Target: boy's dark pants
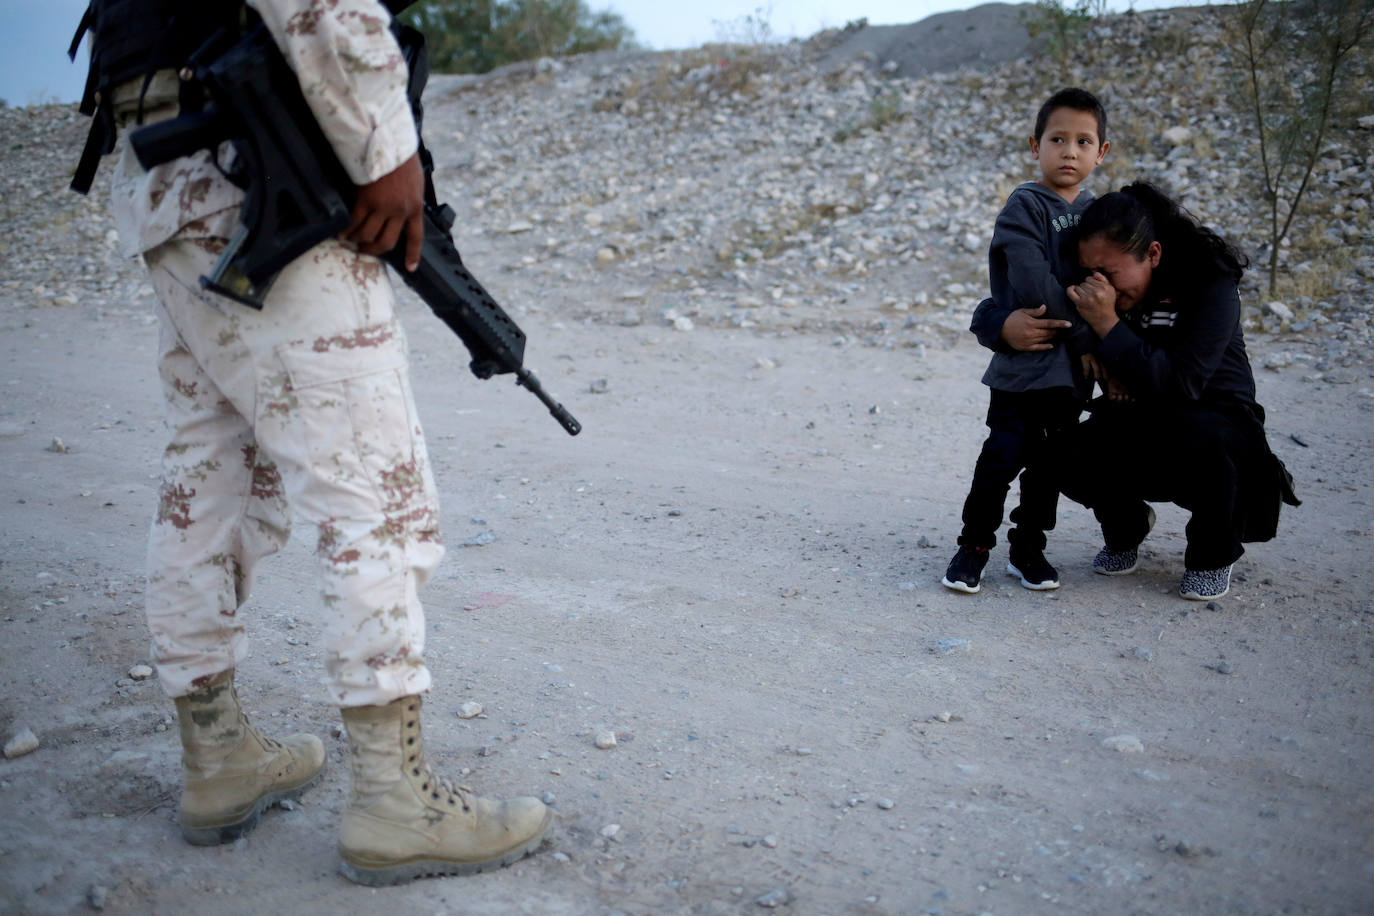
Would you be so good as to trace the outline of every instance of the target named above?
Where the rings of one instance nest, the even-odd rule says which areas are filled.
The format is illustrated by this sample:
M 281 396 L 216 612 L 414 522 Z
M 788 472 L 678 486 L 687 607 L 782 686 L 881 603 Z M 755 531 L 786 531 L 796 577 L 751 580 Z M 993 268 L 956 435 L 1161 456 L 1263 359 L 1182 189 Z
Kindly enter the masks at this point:
M 1197 405 L 1163 410 L 1137 406 L 1118 406 L 1099 411 L 1053 444 L 1047 455 L 1047 467 L 1055 474 L 1065 495 L 1094 511 L 1109 550 L 1135 549 L 1149 532 L 1146 501 L 1174 503 L 1192 512 L 1186 527 L 1185 565 L 1189 569 L 1204 570 L 1225 567 L 1241 557 L 1246 506 L 1238 504 L 1238 494 L 1264 466 L 1260 459 L 1268 453 L 1262 425 L 1242 408 Z
M 1007 532 L 1008 543 L 1043 550 L 1046 543 L 1045 532 L 1054 528 L 1058 494 L 1055 476 L 1040 458 L 1048 439 L 1075 426 L 1083 403 L 1068 386 L 1015 392 L 992 389 L 986 423 L 990 431 L 975 466 L 972 484 L 962 512 L 963 529 L 958 542 L 964 546 L 989 548 L 996 545 L 996 532 L 1003 520 L 1006 496 L 1012 481 L 1021 474 L 1021 500 L 1009 517 L 1014 527 Z

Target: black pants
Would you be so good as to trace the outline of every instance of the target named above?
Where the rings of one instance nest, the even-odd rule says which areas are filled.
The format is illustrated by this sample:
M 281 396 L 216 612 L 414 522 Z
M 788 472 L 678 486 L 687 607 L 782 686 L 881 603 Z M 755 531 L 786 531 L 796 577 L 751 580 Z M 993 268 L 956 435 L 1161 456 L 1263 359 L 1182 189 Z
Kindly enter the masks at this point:
M 958 543 L 973 547 L 991 547 L 996 545 L 996 531 L 1002 522 L 1006 497 L 1012 482 L 1021 474 L 1021 500 L 1009 517 L 1014 526 L 1007 534 L 1008 543 L 1043 549 L 1046 542 L 1045 532 L 1054 528 L 1058 497 L 1057 483 L 1041 458 L 1049 438 L 1066 432 L 1076 424 L 1083 403 L 1067 386 L 1019 392 L 992 389 L 986 424 L 990 431 L 975 466 L 972 484 L 962 512 L 963 529 Z
M 1156 410 L 1138 406 L 1107 407 L 1059 438 L 1045 452 L 1046 467 L 1053 470 L 1060 490 L 1071 499 L 1092 509 L 1102 528 L 1107 548 L 1123 551 L 1137 546 L 1147 534 L 1147 501 L 1174 503 L 1192 512 L 1185 530 L 1187 541 L 1185 564 L 1190 570 L 1215 569 L 1231 564 L 1243 554 L 1244 506 L 1238 506 L 1238 494 L 1269 456 L 1262 423 L 1244 406 L 1197 406 Z

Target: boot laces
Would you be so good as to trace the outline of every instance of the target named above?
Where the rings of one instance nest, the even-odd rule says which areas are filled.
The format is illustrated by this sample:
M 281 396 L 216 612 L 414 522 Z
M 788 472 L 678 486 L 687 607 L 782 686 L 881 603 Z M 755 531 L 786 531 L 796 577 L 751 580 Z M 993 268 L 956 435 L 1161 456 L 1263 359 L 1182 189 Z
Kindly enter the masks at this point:
M 417 775 L 422 776 L 421 790 L 429 793 L 431 800 L 447 802 L 450 806 L 460 804 L 464 812 L 471 811 L 470 800 L 474 794 L 472 789 L 435 773 L 426 762 L 423 767 L 416 770 Z

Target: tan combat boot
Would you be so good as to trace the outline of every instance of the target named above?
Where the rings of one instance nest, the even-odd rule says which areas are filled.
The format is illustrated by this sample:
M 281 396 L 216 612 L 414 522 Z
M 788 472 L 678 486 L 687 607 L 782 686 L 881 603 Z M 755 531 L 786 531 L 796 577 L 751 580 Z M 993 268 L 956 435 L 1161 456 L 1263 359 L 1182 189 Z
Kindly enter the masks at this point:
M 180 729 L 184 784 L 178 815 L 183 837 L 192 845 L 214 845 L 232 841 L 255 827 L 263 810 L 280 801 L 297 797 L 314 783 L 324 769 L 324 747 L 314 735 L 295 735 L 281 741 L 263 737 L 246 719 L 238 702 L 231 670 L 215 675 L 207 686 L 175 700 Z
M 351 753 L 352 793 L 343 817 L 339 846 L 342 873 L 353 882 L 370 886 L 390 885 L 426 876 L 457 875 L 488 871 L 517 861 L 538 847 L 552 822 L 552 812 L 536 798 L 493 800 L 474 796 L 470 790 L 435 775 L 425 761 L 420 726 L 421 697 L 407 695 L 385 706 L 342 708 Z

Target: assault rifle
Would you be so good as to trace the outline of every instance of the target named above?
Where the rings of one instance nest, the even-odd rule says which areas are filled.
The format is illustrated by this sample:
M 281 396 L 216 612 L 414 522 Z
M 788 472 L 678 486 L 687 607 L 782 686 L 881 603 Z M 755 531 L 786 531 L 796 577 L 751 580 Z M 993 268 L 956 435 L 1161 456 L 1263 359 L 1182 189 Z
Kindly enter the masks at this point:
M 140 127 L 129 138 L 140 163 L 145 169 L 229 141 L 236 155 L 225 176 L 246 191 L 236 230 L 212 271 L 201 279 L 201 286 L 259 310 L 275 277 L 290 262 L 320 242 L 337 235 L 349 225 L 355 188 L 316 122 L 294 73 L 261 23 L 242 38 L 216 37 L 194 54 L 191 68 L 207 99 L 197 111 L 184 101 L 178 117 Z M 422 142 L 419 152 L 425 175 L 424 238 L 419 266 L 411 273 L 404 266 L 405 237 L 384 258 L 443 322 L 460 337 L 471 355 L 470 369 L 480 380 L 508 372 L 539 399 L 570 435 L 578 435 L 582 425 L 544 390 L 534 374 L 522 366 L 526 336 L 463 264 L 451 235 L 455 211 L 435 199 L 432 158 Z M 409 66 L 408 94 L 418 129 L 422 115 L 420 97 L 429 72 L 421 33 L 396 22 L 393 26 Z

